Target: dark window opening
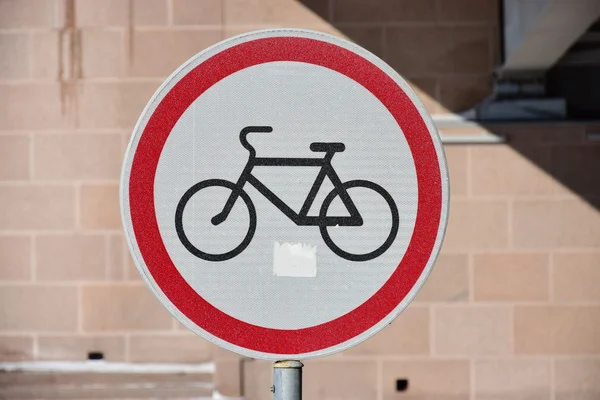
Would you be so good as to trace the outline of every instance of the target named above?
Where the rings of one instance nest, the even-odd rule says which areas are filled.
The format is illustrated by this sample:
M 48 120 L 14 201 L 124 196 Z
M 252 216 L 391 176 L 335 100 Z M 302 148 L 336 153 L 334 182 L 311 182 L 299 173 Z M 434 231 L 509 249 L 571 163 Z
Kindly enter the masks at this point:
M 408 388 L 408 379 L 397 379 L 396 382 L 396 391 L 399 392 L 403 392 L 407 390 Z
M 546 74 L 546 86 L 547 94 L 551 97 L 561 97 L 565 99 L 567 104 L 567 115 L 569 119 L 600 119 L 600 19 L 590 27 L 571 47 L 563 56 Z
M 103 360 L 104 358 L 103 352 L 91 351 L 93 352 L 88 352 L 88 360 Z

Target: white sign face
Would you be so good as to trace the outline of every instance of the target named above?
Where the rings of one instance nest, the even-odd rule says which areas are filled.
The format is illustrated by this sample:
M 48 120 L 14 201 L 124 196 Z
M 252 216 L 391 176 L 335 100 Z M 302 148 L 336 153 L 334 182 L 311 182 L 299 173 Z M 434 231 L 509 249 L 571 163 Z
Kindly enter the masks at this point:
M 150 101 L 137 124 L 126 156 L 122 180 L 122 208 L 124 225 L 134 259 L 153 292 L 174 316 L 196 333 L 221 346 L 247 356 L 266 359 L 301 359 L 330 354 L 358 344 L 390 323 L 413 298 L 431 270 L 443 239 L 448 209 L 448 182 L 442 146 L 430 117 L 408 84 L 381 60 L 356 45 L 328 35 L 300 30 L 272 30 L 251 33 L 221 42 L 192 58 L 168 79 Z

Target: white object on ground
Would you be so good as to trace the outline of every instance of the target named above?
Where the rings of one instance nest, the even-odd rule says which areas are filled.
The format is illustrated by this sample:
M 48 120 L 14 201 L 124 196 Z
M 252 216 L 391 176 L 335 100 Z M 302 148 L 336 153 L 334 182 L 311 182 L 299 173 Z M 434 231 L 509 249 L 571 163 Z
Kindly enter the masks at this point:
M 68 373 L 133 373 L 137 374 L 150 373 L 154 374 L 163 373 L 215 373 L 215 363 L 189 364 L 150 364 L 120 363 L 114 362 L 98 361 L 46 362 L 39 361 L 35 362 L 0 362 L 0 372 L 35 372 Z

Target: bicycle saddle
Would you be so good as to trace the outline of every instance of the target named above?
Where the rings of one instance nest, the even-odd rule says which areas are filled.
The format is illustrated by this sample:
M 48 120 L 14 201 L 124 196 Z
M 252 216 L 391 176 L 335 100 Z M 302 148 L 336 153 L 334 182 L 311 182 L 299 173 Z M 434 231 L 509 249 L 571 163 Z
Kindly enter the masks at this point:
M 343 143 L 335 142 L 315 142 L 310 144 L 310 150 L 314 152 L 342 152 L 345 150 L 345 146 Z

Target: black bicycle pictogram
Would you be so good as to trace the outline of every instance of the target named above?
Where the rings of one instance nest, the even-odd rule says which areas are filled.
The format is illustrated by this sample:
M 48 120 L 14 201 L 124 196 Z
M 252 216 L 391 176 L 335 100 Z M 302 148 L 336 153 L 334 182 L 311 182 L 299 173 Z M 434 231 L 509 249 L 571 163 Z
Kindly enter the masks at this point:
M 208 261 L 224 261 L 237 256 L 250 244 L 256 229 L 257 219 L 255 207 L 250 198 L 243 188 L 246 183 L 250 184 L 285 215 L 298 226 L 318 226 L 324 242 L 337 255 L 350 261 L 365 261 L 373 259 L 384 253 L 394 242 L 399 226 L 399 214 L 392 196 L 380 186 L 370 181 L 362 180 L 341 181 L 331 163 L 332 159 L 336 152 L 342 152 L 346 149 L 344 143 L 330 142 L 315 142 L 310 145 L 310 151 L 326 153 L 322 158 L 264 158 L 256 157 L 256 151 L 247 140 L 248 133 L 270 133 L 273 129 L 269 126 L 247 126 L 240 131 L 240 142 L 249 152 L 249 160 L 236 183 L 220 179 L 210 179 L 197 183 L 185 192 L 177 206 L 175 216 L 176 231 L 181 242 L 193 255 Z M 232 191 L 224 205 L 223 210 L 211 219 L 211 223 L 216 226 L 225 221 L 237 200 L 241 199 L 248 209 L 250 225 L 242 242 L 232 250 L 221 254 L 213 254 L 199 249 L 189 241 L 183 226 L 183 213 L 188 202 L 194 194 L 207 187 L 222 187 Z M 354 254 L 343 250 L 332 241 L 328 229 L 335 226 L 346 227 L 357 227 L 363 225 L 363 219 L 347 190 L 358 187 L 373 190 L 385 200 L 391 211 L 391 229 L 384 243 L 375 250 L 364 254 Z M 319 167 L 321 168 L 299 212 L 294 211 L 252 174 L 254 166 Z M 318 216 L 308 216 L 309 211 L 326 176 L 335 187 L 324 199 Z M 327 212 L 334 199 L 339 196 L 350 215 L 344 216 L 328 216 Z

